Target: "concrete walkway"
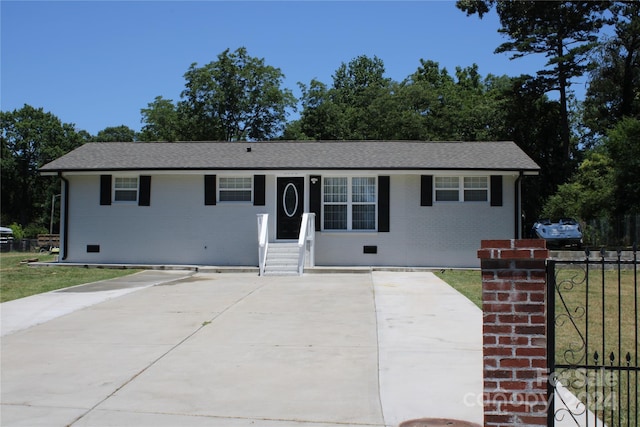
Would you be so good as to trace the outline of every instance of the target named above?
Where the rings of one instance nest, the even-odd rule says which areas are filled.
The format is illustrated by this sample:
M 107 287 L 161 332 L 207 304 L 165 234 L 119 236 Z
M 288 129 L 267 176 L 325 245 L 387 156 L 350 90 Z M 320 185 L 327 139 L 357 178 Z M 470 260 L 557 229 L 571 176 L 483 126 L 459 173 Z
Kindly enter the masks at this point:
M 0 425 L 5 426 L 250 426 L 395 426 L 406 420 L 427 417 L 444 417 L 482 423 L 482 407 L 476 403 L 482 392 L 481 311 L 430 273 L 375 272 L 368 274 L 317 274 L 300 277 L 261 277 L 244 273 L 226 274 L 198 273 L 176 282 L 177 272 L 154 272 L 167 280 L 149 277 L 149 285 L 129 286 L 125 295 L 111 295 L 102 304 L 95 301 L 118 289 L 94 285 L 45 294 L 39 298 L 71 298 L 92 295 L 92 305 L 81 305 L 51 319 L 29 327 L 26 312 L 38 312 L 38 303 L 30 307 L 31 297 L 10 304 L 14 314 L 22 303 L 22 322 L 5 330 L 5 322 L 11 316 L 1 304 L 3 327 Z
M 372 275 L 375 292 L 378 323 L 380 370 L 380 393 L 386 424 L 394 426 L 409 419 L 426 418 L 448 418 L 483 423 L 482 399 L 483 382 L 482 335 L 482 312 L 477 306 L 431 273 L 405 273 L 377 272 Z
M 187 271 L 155 271 L 149 270 L 114 279 L 105 280 L 89 284 L 85 284 L 14 300 L 0 304 L 0 336 L 2 336 L 46 322 L 53 319 L 110 299 L 119 297 L 143 288 L 185 279 L 194 273 Z

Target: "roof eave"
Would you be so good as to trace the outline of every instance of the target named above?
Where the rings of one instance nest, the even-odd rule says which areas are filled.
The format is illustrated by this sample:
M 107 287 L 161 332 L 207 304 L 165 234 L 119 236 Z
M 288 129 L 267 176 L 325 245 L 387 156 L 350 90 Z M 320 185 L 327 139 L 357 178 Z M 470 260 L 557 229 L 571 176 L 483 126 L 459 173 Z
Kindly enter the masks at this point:
M 540 168 L 498 168 L 480 167 L 476 168 L 462 167 L 405 167 L 383 166 L 361 167 L 334 167 L 328 166 L 326 167 L 253 167 L 249 168 L 245 167 L 213 167 L 181 168 L 144 167 L 128 168 L 66 168 L 44 169 L 39 170 L 39 174 L 45 176 L 52 176 L 67 172 L 74 172 L 83 173 L 98 172 L 162 171 L 169 172 L 192 171 L 210 171 L 214 170 L 229 171 L 249 170 L 264 171 L 295 170 L 299 171 L 304 170 L 314 171 L 321 170 L 368 170 L 419 171 L 490 171 L 522 173 L 525 175 L 539 175 Z

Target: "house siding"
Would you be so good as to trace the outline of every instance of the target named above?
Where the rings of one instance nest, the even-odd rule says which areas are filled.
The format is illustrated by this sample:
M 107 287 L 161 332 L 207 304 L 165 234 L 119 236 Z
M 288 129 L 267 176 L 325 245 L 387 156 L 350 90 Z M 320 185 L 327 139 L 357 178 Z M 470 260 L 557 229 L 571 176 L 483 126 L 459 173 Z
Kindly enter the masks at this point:
M 390 202 L 390 233 L 355 233 L 325 232 L 317 234 L 316 265 L 422 266 L 435 267 L 479 267 L 476 253 L 479 242 L 483 239 L 504 239 L 513 237 L 514 223 L 514 192 L 515 176 L 505 176 L 503 180 L 503 205 L 499 207 L 491 207 L 489 202 L 436 202 L 431 206 L 421 206 L 421 175 L 395 175 L 391 177 Z M 377 246 L 377 254 L 365 254 L 363 246 Z
M 113 203 L 107 206 L 99 205 L 99 176 L 70 176 L 70 199 L 67 262 L 180 264 L 223 265 L 257 265 L 256 214 L 265 212 L 265 208 L 270 209 L 274 201 L 267 201 L 267 206 L 255 206 L 251 203 L 219 203 L 213 206 L 206 206 L 203 199 L 204 189 L 203 175 L 153 175 L 149 206 Z M 100 245 L 100 253 L 87 253 L 87 245 Z M 267 192 L 273 191 L 267 184 Z
M 264 206 L 256 206 L 252 203 L 219 203 L 205 206 L 205 175 L 215 175 L 216 172 L 183 174 L 150 174 L 151 180 L 149 206 L 115 203 L 101 205 L 101 175 L 65 175 L 69 182 L 69 224 L 65 262 L 96 263 L 231 265 L 258 265 L 256 214 L 269 213 L 270 242 L 275 240 L 276 182 L 279 173 L 266 173 L 264 181 Z M 502 206 L 490 206 L 490 202 L 433 202 L 433 206 L 421 206 L 421 174 L 395 174 L 390 175 L 389 232 L 316 232 L 316 266 L 337 266 L 349 265 L 386 266 L 478 267 L 476 252 L 480 240 L 514 238 L 514 191 L 515 175 L 504 175 L 503 182 Z M 310 195 L 309 176 L 323 175 L 322 170 L 314 173 L 298 174 L 305 177 L 305 194 Z M 377 253 L 364 253 L 364 246 L 377 246 Z M 87 252 L 89 244 L 95 250 L 98 244 L 100 252 Z M 309 211 L 309 197 L 305 201 L 305 211 Z M 254 175 L 247 172 L 236 172 L 245 176 Z M 381 170 L 379 176 L 389 176 Z M 217 172 L 218 177 L 225 175 Z

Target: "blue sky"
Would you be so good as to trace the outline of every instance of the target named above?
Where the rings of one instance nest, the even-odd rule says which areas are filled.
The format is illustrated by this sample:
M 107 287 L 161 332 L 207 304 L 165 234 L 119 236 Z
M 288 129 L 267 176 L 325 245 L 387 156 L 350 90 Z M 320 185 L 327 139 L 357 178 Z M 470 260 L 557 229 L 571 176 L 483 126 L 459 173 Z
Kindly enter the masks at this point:
M 436 61 L 453 73 L 456 67 L 478 64 L 481 75 L 494 74 L 514 76 L 524 73 L 533 74 L 544 66 L 545 58 L 531 57 L 511 61 L 508 54 L 494 54 L 495 47 L 507 40 L 497 32 L 499 25 L 496 15 L 492 13 L 481 20 L 475 16 L 468 17 L 455 7 L 454 1 L 369 2 L 319 1 L 193 1 L 67 1 L 1 1 L 0 5 L 1 21 L 1 81 L 0 104 L 2 111 L 10 111 L 28 104 L 53 113 L 63 121 L 94 134 L 108 126 L 126 125 L 136 130 L 142 127 L 140 111 L 157 96 L 178 100 L 185 83 L 183 76 L 192 62 L 202 65 L 215 60 L 218 54 L 228 48 L 246 47 L 250 56 L 264 58 L 267 64 L 280 68 L 286 77 L 284 85 L 299 95 L 297 82 L 308 83 L 314 78 L 331 85 L 333 72 L 341 65 L 360 55 L 377 56 L 384 61 L 387 76 L 399 82 L 418 69 L 421 59 Z

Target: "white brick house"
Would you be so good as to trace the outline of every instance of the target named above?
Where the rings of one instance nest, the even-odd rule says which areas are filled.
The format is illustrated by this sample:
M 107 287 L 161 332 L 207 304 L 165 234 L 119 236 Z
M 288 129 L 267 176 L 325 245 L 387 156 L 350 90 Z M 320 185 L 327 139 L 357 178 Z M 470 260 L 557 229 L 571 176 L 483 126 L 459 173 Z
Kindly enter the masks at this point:
M 477 267 L 476 251 L 482 239 L 520 238 L 520 182 L 524 175 L 537 175 L 539 167 L 512 142 L 358 142 L 230 142 L 140 143 L 88 143 L 41 168 L 41 174 L 62 177 L 61 248 L 60 262 L 255 266 L 259 264 L 257 214 L 268 214 L 268 240 L 273 243 L 297 240 L 303 212 L 315 213 L 315 266 L 392 266 Z

